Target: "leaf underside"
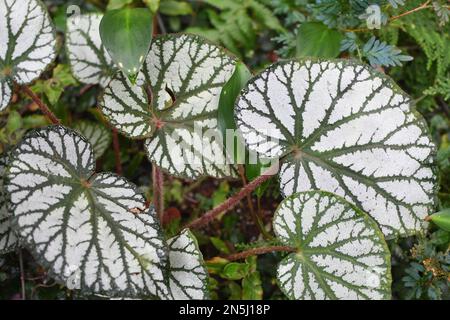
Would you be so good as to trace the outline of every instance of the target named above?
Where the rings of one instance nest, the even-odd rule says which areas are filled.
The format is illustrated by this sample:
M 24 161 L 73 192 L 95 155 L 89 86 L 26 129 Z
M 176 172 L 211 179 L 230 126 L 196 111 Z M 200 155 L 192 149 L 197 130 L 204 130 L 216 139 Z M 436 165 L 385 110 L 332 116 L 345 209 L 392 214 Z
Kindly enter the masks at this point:
M 53 25 L 44 5 L 38 0 L 24 0 L 20 1 L 10 0 L 0 0 L 0 95 L 0 111 L 7 107 L 10 101 L 12 94 L 12 82 L 14 81 L 19 84 L 27 84 L 38 78 L 55 57 L 55 51 L 56 39 Z
M 284 157 L 279 175 L 282 193 L 286 196 L 302 191 L 323 190 L 335 193 L 360 207 L 378 222 L 386 236 L 413 234 L 423 228 L 423 219 L 434 205 L 436 188 L 436 175 L 433 168 L 435 146 L 431 140 L 422 117 L 413 111 L 410 98 L 398 88 L 390 78 L 356 62 L 345 60 L 322 62 L 318 60 L 299 60 L 278 63 L 262 73 L 250 82 L 237 103 L 236 112 L 237 123 L 250 149 L 265 158 Z
M 231 77 L 235 69 L 236 61 L 218 47 L 207 42 L 199 37 L 191 35 L 168 35 L 155 38 L 138 80 L 139 85 L 133 85 L 119 72 L 106 89 L 101 103 L 103 112 L 115 127 L 129 137 L 138 139 L 147 138 L 146 145 L 147 153 L 150 160 L 173 175 L 188 178 L 193 178 L 204 175 L 219 177 L 235 176 L 235 170 L 227 161 L 223 148 L 217 121 L 218 106 L 222 88 Z
M 389 299 L 391 282 L 389 249 L 380 230 L 375 222 L 366 214 L 343 199 L 327 192 L 317 191 L 294 194 L 282 202 L 276 212 L 273 224 L 275 233 L 280 241 L 287 245 L 297 248 L 299 252 L 290 254 L 278 265 L 277 278 L 280 288 L 290 299 L 315 300 L 361 300 L 372 300 Z
M 7 162 L 7 154 L 2 154 L 0 157 L 0 254 L 6 253 L 11 251 L 18 247 L 18 241 L 17 237 L 15 233 L 11 227 L 11 215 L 7 208 L 7 193 L 5 189 L 5 185 L 4 181 L 5 173 Z
M 47 268 L 55 279 L 72 289 L 80 289 L 85 292 L 129 297 L 144 296 L 150 297 L 167 296 L 167 290 L 164 270 L 167 260 L 167 250 L 160 227 L 153 209 L 145 209 L 145 200 L 134 185 L 122 178 L 110 173 L 95 174 L 93 151 L 88 142 L 76 132 L 60 126 L 55 126 L 30 133 L 12 153 L 10 165 L 7 174 L 7 190 L 10 195 L 10 211 L 14 213 L 13 224 L 24 243 L 38 261 Z
M 87 84 L 100 85 L 105 88 L 117 70 L 110 56 L 102 44 L 99 32 L 99 27 L 103 14 L 96 13 L 78 15 L 68 18 L 67 23 L 67 38 L 66 43 L 69 59 L 73 74 L 80 82 Z
M 171 298 L 177 300 L 203 300 L 209 297 L 208 288 L 208 274 L 204 262 L 202 254 L 198 246 L 197 241 L 194 236 L 189 230 L 185 230 L 178 236 L 168 240 L 169 250 L 169 290 L 171 294 Z

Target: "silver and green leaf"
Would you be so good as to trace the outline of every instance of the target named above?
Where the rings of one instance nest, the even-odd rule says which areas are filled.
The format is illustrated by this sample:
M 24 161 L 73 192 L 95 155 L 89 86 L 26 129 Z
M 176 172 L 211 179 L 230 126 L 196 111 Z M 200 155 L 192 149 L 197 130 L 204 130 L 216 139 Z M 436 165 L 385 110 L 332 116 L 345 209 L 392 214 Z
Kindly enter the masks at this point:
M 18 239 L 15 233 L 11 227 L 11 220 L 12 216 L 11 212 L 7 207 L 7 200 L 8 195 L 5 189 L 5 172 L 7 164 L 8 154 L 2 154 L 0 157 L 0 254 L 9 252 L 15 249 L 18 245 Z
M 99 84 L 105 88 L 117 70 L 110 56 L 102 44 L 99 32 L 99 26 L 104 14 L 96 13 L 82 14 L 73 16 L 67 19 L 66 45 L 69 59 L 74 76 L 81 82 L 87 84 Z
M 78 132 L 86 138 L 92 146 L 95 158 L 98 159 L 104 154 L 111 144 L 112 140 L 112 136 L 110 130 L 103 125 L 95 122 L 82 120 L 77 122 L 74 126 L 74 130 Z
M 144 196 L 138 192 L 137 187 L 125 179 L 110 173 L 95 173 L 93 151 L 87 140 L 76 132 L 60 126 L 54 126 L 29 133 L 12 153 L 6 176 L 7 180 L 6 189 L 10 196 L 8 208 L 13 214 L 13 225 L 24 244 L 32 253 L 38 262 L 49 270 L 50 274 L 61 283 L 72 289 L 80 289 L 84 292 L 123 297 L 134 297 L 138 296 L 155 297 L 168 295 L 165 277 L 165 267 L 167 263 L 167 249 L 160 226 L 153 208 L 146 209 Z
M 424 120 L 414 109 L 413 102 L 390 78 L 366 66 L 347 60 L 324 61 L 316 60 L 294 60 L 277 63 L 250 81 L 238 101 L 235 113 L 238 125 L 249 148 L 263 158 L 281 158 L 282 164 L 279 174 L 282 193 L 286 196 L 302 191 L 323 190 L 335 193 L 355 204 L 369 214 L 378 222 L 386 236 L 406 235 L 418 232 L 424 225 L 424 219 L 434 207 L 436 188 L 436 174 L 433 168 L 435 149 Z
M 45 6 L 40 0 L 24 0 L 20 1 L 8 0 L 0 0 L 0 101 L 0 111 L 6 108 L 11 100 L 12 94 L 13 83 L 24 84 L 28 84 L 39 77 L 41 74 L 54 59 L 56 54 L 55 48 L 56 44 L 55 30 Z
M 219 100 L 222 88 L 232 76 L 237 62 L 223 50 L 199 37 L 190 35 L 168 35 L 155 38 L 141 73 L 138 78 L 138 85 L 133 85 L 123 74 L 117 74 L 106 89 L 101 104 L 103 112 L 115 127 L 127 136 L 137 139 L 146 138 L 146 148 L 149 159 L 171 174 L 187 178 L 193 178 L 204 175 L 218 177 L 235 176 L 235 170 L 226 157 L 217 120 Z
M 169 290 L 171 299 L 180 300 L 203 300 L 209 298 L 208 287 L 208 275 L 202 255 L 195 237 L 189 230 L 185 230 L 180 235 L 168 240 L 169 250 Z
M 277 237 L 283 244 L 296 248 L 296 252 L 290 254 L 282 260 L 278 267 L 277 280 L 280 287 L 287 297 L 291 299 L 308 300 L 373 300 L 390 299 L 391 274 L 390 269 L 390 253 L 381 231 L 373 219 L 356 207 L 343 199 L 328 192 L 314 191 L 292 195 L 282 202 L 275 213 L 273 224 Z

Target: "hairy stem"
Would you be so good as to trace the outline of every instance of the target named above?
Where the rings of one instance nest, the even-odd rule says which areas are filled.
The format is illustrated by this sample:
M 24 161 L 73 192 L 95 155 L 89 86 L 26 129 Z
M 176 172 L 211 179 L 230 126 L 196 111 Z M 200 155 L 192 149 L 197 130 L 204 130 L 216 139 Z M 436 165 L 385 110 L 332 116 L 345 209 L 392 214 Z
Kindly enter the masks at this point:
M 163 173 L 159 167 L 154 163 L 152 165 L 152 171 L 153 193 L 153 202 L 158 216 L 161 222 L 163 221 L 164 209 L 164 178 Z
M 22 91 L 33 100 L 40 109 L 43 114 L 54 124 L 58 124 L 57 125 L 61 124 L 61 122 L 43 101 L 27 86 L 22 86 Z
M 235 254 L 230 255 L 225 258 L 229 261 L 234 261 L 246 259 L 248 257 L 256 255 L 260 255 L 273 252 L 296 252 L 297 250 L 298 249 L 292 247 L 286 246 L 269 246 L 271 247 L 266 247 L 256 248 L 245 251 Z
M 113 128 L 112 131 L 113 146 L 115 158 L 116 172 L 118 175 L 122 175 L 123 171 L 121 160 L 120 148 L 119 137 L 118 132 L 116 128 Z
M 278 168 L 279 164 L 276 163 L 260 176 L 242 188 L 238 193 L 221 204 L 203 215 L 199 218 L 186 225 L 186 228 L 199 228 L 204 226 L 208 224 L 212 221 L 219 215 L 227 212 L 234 208 L 238 203 L 248 195 L 252 193 L 255 189 L 269 179 L 278 172 Z

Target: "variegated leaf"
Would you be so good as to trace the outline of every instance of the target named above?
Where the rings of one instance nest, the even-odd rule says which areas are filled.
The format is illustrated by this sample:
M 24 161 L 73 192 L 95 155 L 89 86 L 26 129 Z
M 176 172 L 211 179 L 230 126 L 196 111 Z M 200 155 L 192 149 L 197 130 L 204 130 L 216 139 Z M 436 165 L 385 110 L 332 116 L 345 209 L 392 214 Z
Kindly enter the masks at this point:
M 208 175 L 216 177 L 233 176 L 235 172 L 234 168 L 227 163 L 217 122 L 218 105 L 222 87 L 232 76 L 237 62 L 218 47 L 207 42 L 199 37 L 191 35 L 168 35 L 155 38 L 139 79 L 140 85 L 133 86 L 126 77 L 119 73 L 106 88 L 102 104 L 103 112 L 117 129 L 131 138 L 147 138 L 146 146 L 149 159 L 173 175 L 192 178 L 202 175 Z
M 18 241 L 17 237 L 15 233 L 11 227 L 11 220 L 12 216 L 10 212 L 7 207 L 7 193 L 5 189 L 4 182 L 5 173 L 7 162 L 7 154 L 2 154 L 0 157 L 0 254 L 8 252 L 14 250 L 18 245 Z
M 81 82 L 87 84 L 99 84 L 103 87 L 106 87 L 117 70 L 110 56 L 102 44 L 99 32 L 99 27 L 103 14 L 97 13 L 75 15 L 67 19 L 67 24 L 66 43 L 69 59 L 74 76 Z
M 276 212 L 273 224 L 275 233 L 280 241 L 289 246 L 297 248 L 297 252 L 289 254 L 279 265 L 277 275 L 279 285 L 283 292 L 291 299 L 319 300 L 332 299 L 362 299 L 377 300 L 390 298 L 391 275 L 390 270 L 390 253 L 381 231 L 373 219 L 356 207 L 343 199 L 328 192 L 312 191 L 293 195 L 282 202 Z
M 56 54 L 55 49 L 56 41 L 54 28 L 45 6 L 38 0 L 0 0 L 0 92 L 2 95 L 0 98 L 0 111 L 6 107 L 10 101 L 12 89 L 12 80 L 19 84 L 27 84 L 39 77 L 40 75 L 53 60 Z
M 436 176 L 432 167 L 435 147 L 428 134 L 425 122 L 413 109 L 411 99 L 388 77 L 355 62 L 342 60 L 324 61 L 299 60 L 278 63 L 262 73 L 250 82 L 237 103 L 236 111 L 237 123 L 250 149 L 263 157 L 282 157 L 283 162 L 280 173 L 281 190 L 287 196 L 297 192 L 311 190 L 326 190 L 342 196 L 360 207 L 377 221 L 387 236 L 412 234 L 423 227 L 423 219 L 434 205 L 436 186 Z
M 56 126 L 31 132 L 12 153 L 7 178 L 7 190 L 10 195 L 10 208 L 14 215 L 13 221 L 21 239 L 42 265 L 46 267 L 55 278 L 70 288 L 113 296 L 124 296 L 131 297 L 144 295 L 156 297 L 168 294 L 164 271 L 167 261 L 166 247 L 160 226 L 153 209 L 145 209 L 145 200 L 136 187 L 125 179 L 110 173 L 95 174 L 93 151 L 88 142 L 76 132 L 60 126 Z
M 170 298 L 177 300 L 200 300 L 207 299 L 209 295 L 207 287 L 208 285 L 208 274 L 204 262 L 203 257 L 195 237 L 189 230 L 185 230 L 178 236 L 168 240 L 169 250 L 169 284 Z
M 95 158 L 98 159 L 102 156 L 109 147 L 112 141 L 111 132 L 106 127 L 101 124 L 89 121 L 79 121 L 74 125 L 74 130 L 78 132 L 84 136 L 89 142 L 92 146 Z

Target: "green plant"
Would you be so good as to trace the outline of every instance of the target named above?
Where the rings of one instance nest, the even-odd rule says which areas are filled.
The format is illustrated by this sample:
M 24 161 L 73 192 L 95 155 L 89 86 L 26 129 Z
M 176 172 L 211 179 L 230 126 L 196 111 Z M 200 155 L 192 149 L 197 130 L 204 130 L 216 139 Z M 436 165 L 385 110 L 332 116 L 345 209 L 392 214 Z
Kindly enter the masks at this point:
M 45 291 L 53 297 L 100 298 L 191 299 L 387 299 L 393 298 L 445 299 L 448 295 L 449 261 L 448 207 L 450 203 L 448 179 L 443 176 L 450 168 L 448 157 L 450 129 L 445 87 L 448 68 L 445 37 L 440 28 L 445 28 L 448 6 L 436 0 L 410 4 L 400 0 L 352 1 L 256 0 L 212 1 L 192 6 L 199 10 L 198 17 L 172 18 L 193 13 L 191 5 L 182 1 L 94 1 L 95 6 L 84 4 L 83 9 L 95 11 L 69 17 L 64 28 L 58 27 L 59 36 L 64 36 L 65 47 L 58 45 L 50 17 L 40 0 L 25 0 L 28 6 L 18 8 L 25 14 L 16 17 L 9 1 L 0 0 L 0 16 L 6 16 L 8 33 L 0 41 L 0 91 L 1 95 L 0 134 L 0 267 L 0 283 L 20 278 L 21 298 L 37 296 L 33 283 L 50 279 L 65 288 Z M 259 56 L 257 42 L 277 33 L 280 38 L 296 40 L 297 48 L 285 47 L 284 53 L 298 57 L 268 65 L 266 59 Z M 255 76 L 243 61 L 198 34 L 164 34 L 166 21 L 173 30 L 177 20 L 186 29 L 217 40 L 220 34 L 224 45 L 262 70 Z M 366 22 L 379 8 L 382 28 L 374 32 Z M 417 13 L 434 18 L 433 28 L 413 21 Z M 425 62 L 417 69 L 401 64 L 411 59 L 404 51 Z M 29 30 L 33 43 L 16 58 L 25 45 L 21 33 Z M 288 26 L 296 26 L 292 35 L 270 11 L 270 5 Z M 397 49 L 405 33 L 416 46 Z M 19 268 L 8 270 L 9 260 L 19 259 Z M 413 94 L 411 98 L 385 71 Z M 436 74 L 418 78 L 426 70 L 436 70 Z M 416 102 L 429 124 L 415 108 Z M 0 298 L 9 294 L 8 289 L 0 292 Z

